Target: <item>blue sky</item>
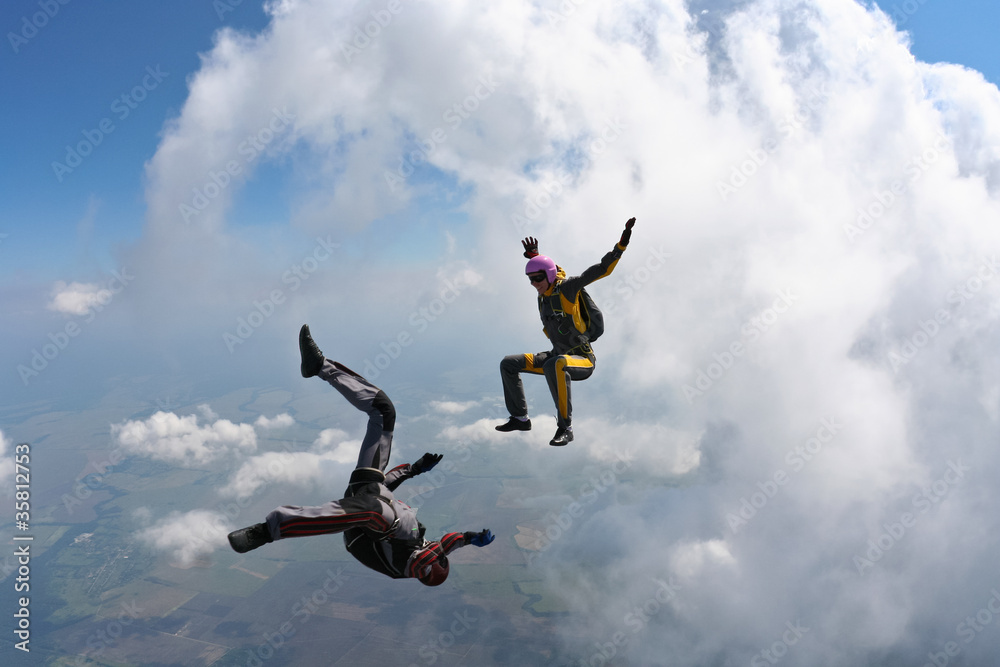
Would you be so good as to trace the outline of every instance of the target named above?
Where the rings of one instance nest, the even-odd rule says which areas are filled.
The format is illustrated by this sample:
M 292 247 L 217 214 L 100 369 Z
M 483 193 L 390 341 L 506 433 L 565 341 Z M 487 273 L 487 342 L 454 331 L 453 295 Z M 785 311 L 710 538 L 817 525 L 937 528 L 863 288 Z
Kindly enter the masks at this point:
M 80 2 L 66 4 L 34 34 L 23 26 L 24 17 L 33 18 L 40 10 L 38 1 L 5 2 L 1 15 L 5 37 L 0 69 L 6 100 L 0 115 L 6 129 L 0 147 L 4 156 L 0 170 L 3 207 L 1 227 L 7 236 L 2 275 L 22 272 L 40 279 L 71 278 L 63 271 L 90 262 L 108 263 L 109 252 L 116 244 L 134 239 L 140 234 L 145 210 L 143 199 L 143 164 L 155 153 L 163 124 L 177 114 L 187 95 L 186 78 L 199 67 L 199 54 L 211 49 L 214 32 L 224 27 L 255 31 L 265 28 L 268 19 L 258 3 L 244 2 L 221 14 L 207 1 L 117 3 L 100 8 Z M 66 161 L 66 147 L 86 140 L 85 131 L 100 142 L 78 167 L 59 178 L 51 163 Z M 93 231 L 81 240 L 80 222 L 91 218 Z M 132 100 L 132 91 L 145 81 L 149 89 L 135 94 L 143 100 Z M 32 36 L 25 42 L 9 37 L 10 32 Z M 111 133 L 100 131 L 102 120 L 110 121 Z M 160 76 L 148 79 L 147 66 Z
M 929 0 L 906 2 L 899 0 L 876 3 L 895 19 L 898 27 L 909 32 L 912 39 L 912 51 L 916 57 L 926 62 L 948 62 L 961 64 L 981 72 L 993 83 L 1000 85 L 1000 59 L 995 37 L 1000 23 L 1000 6 L 987 0 Z

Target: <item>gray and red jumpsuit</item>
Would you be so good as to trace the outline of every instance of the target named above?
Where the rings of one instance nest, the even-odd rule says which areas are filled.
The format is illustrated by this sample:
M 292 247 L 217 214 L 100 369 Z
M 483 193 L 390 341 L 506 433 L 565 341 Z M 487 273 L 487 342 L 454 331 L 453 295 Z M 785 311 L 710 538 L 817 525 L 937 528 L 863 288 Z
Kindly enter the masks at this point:
M 533 354 L 507 355 L 501 362 L 500 367 L 506 406 L 512 417 L 527 417 L 528 410 L 520 373 L 544 374 L 557 409 L 557 425 L 562 428 L 570 427 L 572 420 L 570 381 L 588 379 L 595 368 L 596 358 L 585 333 L 586 325 L 581 314 L 579 293 L 582 288 L 611 274 L 626 247 L 618 243 L 599 263 L 588 268 L 579 276 L 567 278 L 560 268 L 555 283 L 543 294 L 538 297 L 538 306 L 544 332 L 553 345 L 552 350 Z
M 393 578 L 415 577 L 417 572 L 453 550 L 467 544 L 463 533 L 448 533 L 434 543 L 424 539 L 425 528 L 417 519 L 415 509 L 395 499 L 392 493 L 402 482 L 415 476 L 410 464 L 399 465 L 384 473 L 390 455 L 396 411 L 387 395 L 364 378 L 341 364 L 326 359 L 318 376 L 333 386 L 355 407 L 368 414 L 369 419 L 358 462 L 343 498 L 317 506 L 282 506 L 269 513 L 265 521 L 272 540 L 343 532 L 346 549 L 364 565 Z

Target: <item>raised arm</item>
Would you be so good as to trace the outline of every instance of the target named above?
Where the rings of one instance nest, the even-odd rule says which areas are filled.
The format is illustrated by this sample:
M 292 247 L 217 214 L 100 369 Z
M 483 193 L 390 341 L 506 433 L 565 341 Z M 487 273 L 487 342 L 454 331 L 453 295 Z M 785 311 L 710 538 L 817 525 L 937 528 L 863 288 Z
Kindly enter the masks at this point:
M 385 474 L 385 483 L 387 488 L 391 491 L 393 491 L 406 480 L 430 470 L 439 463 L 443 456 L 439 454 L 425 453 L 422 457 L 412 464 L 402 464 L 393 468 Z
M 564 280 L 562 287 L 562 291 L 566 298 L 572 300 L 580 289 L 611 274 L 628 245 L 633 227 L 635 223 L 634 216 L 627 221 L 619 241 L 612 250 L 605 254 L 599 263 L 588 268 L 578 276 Z

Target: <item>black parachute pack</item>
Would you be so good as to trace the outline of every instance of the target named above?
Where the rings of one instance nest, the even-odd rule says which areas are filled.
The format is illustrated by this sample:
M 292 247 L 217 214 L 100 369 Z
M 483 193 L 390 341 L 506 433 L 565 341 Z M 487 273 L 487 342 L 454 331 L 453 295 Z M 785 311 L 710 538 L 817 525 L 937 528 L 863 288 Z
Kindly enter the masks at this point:
M 586 326 L 585 334 L 590 342 L 596 341 L 604 332 L 604 321 L 603 314 L 585 288 L 581 288 L 579 294 L 579 300 L 581 316 Z

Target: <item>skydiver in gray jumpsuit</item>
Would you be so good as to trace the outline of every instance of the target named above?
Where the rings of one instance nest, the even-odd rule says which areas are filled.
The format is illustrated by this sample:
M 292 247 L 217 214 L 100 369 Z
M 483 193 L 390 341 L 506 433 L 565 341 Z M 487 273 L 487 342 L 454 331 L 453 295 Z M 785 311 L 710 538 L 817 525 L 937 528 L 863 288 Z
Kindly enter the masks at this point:
M 301 372 L 304 377 L 318 376 L 333 386 L 355 407 L 368 414 L 369 420 L 356 467 L 343 498 L 316 507 L 282 506 L 269 513 L 264 522 L 235 531 L 228 536 L 232 548 L 241 554 L 278 539 L 343 532 L 346 549 L 363 564 L 392 578 L 416 578 L 428 586 L 437 586 L 445 580 L 450 570 L 446 554 L 467 544 L 483 547 L 495 539 L 490 531 L 449 533 L 436 541 L 424 540 L 425 528 L 416 518 L 416 510 L 393 498 L 392 492 L 404 481 L 431 469 L 442 459 L 442 455 L 426 453 L 413 464 L 403 464 L 384 472 L 390 456 L 395 417 L 394 406 L 384 392 L 350 369 L 325 357 L 311 337 L 308 326 L 304 325 L 300 331 L 299 342 L 302 359 Z

